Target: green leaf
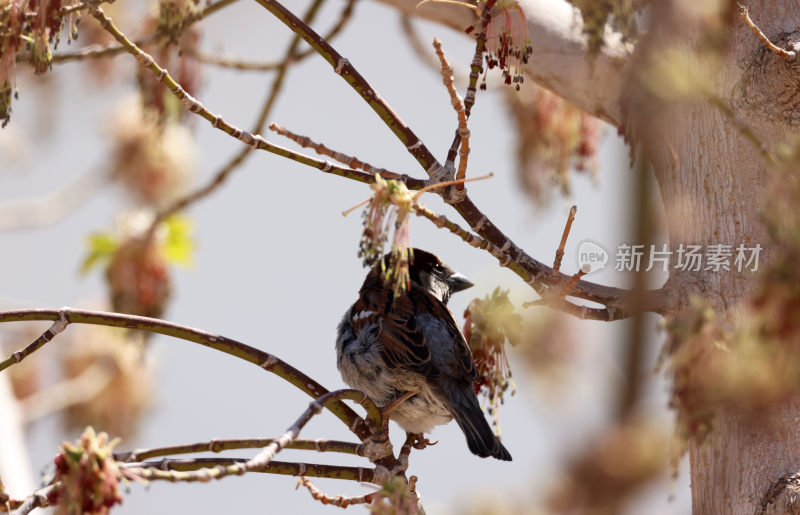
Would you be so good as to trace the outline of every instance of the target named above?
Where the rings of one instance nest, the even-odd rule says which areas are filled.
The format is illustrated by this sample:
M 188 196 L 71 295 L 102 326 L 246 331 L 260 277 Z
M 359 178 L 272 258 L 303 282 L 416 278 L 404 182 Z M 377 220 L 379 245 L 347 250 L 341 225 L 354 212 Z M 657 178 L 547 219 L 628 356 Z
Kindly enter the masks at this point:
M 181 266 L 187 266 L 191 265 L 193 261 L 194 243 L 192 236 L 192 225 L 189 219 L 180 215 L 172 215 L 164 222 L 166 226 L 166 238 L 162 248 L 165 259 L 169 262 Z
M 81 265 L 80 270 L 81 275 L 85 276 L 90 271 L 97 266 L 101 265 L 108 261 L 118 246 L 116 239 L 109 233 L 94 233 L 89 235 L 87 240 L 88 252 Z

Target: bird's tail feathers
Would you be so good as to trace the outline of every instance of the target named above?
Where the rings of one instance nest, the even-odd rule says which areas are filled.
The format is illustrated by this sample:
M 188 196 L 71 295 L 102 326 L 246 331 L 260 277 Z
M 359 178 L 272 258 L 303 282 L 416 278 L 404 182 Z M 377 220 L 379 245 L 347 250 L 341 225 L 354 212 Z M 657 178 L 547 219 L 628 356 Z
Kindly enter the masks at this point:
M 470 451 L 474 454 L 481 457 L 493 457 L 500 460 L 511 461 L 512 457 L 491 428 L 479 406 L 478 400 L 470 384 L 448 385 L 449 387 L 442 388 L 449 405 L 448 408 L 465 435 Z

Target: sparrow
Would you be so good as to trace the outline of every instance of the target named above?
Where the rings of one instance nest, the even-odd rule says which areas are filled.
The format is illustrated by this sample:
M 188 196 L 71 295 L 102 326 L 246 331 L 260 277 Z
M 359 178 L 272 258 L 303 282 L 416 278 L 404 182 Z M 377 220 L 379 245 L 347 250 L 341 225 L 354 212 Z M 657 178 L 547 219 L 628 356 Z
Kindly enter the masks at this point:
M 470 349 L 446 305 L 452 293 L 470 288 L 474 284 L 431 253 L 415 248 L 410 255 L 409 274 L 409 288 L 395 296 L 392 286 L 385 283 L 381 263 L 376 264 L 368 274 L 360 290 L 358 299 L 345 314 L 339 325 L 336 343 L 337 365 L 343 379 L 350 387 L 363 391 L 380 406 L 388 406 L 405 396 L 412 395 L 392 408 L 389 416 L 408 433 L 419 434 L 428 433 L 436 426 L 456 420 L 466 438 L 469 449 L 475 455 L 511 461 L 511 455 L 498 438 L 483 415 L 474 386 L 479 379 Z

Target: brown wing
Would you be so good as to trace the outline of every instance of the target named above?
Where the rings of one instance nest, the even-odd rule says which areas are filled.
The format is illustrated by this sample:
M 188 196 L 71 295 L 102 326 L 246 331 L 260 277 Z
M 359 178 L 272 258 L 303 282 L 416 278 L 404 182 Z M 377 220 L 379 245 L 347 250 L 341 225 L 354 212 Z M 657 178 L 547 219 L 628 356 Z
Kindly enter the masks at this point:
M 393 368 L 404 367 L 426 375 L 431 372 L 431 355 L 428 343 L 416 320 L 415 314 L 417 307 L 411 295 L 405 294 L 397 298 L 388 310 L 383 312 L 380 322 L 380 330 L 379 339 L 382 344 L 381 354 L 387 365 Z
M 426 375 L 430 375 L 431 356 L 427 341 L 415 318 L 416 304 L 408 295 L 402 295 L 392 302 L 390 293 L 387 295 L 387 290 L 367 289 L 361 292 L 361 296 L 352 309 L 352 324 L 356 333 L 372 324 L 377 325 L 379 330 L 377 337 L 380 347 L 380 354 L 387 366 L 391 368 L 406 368 Z

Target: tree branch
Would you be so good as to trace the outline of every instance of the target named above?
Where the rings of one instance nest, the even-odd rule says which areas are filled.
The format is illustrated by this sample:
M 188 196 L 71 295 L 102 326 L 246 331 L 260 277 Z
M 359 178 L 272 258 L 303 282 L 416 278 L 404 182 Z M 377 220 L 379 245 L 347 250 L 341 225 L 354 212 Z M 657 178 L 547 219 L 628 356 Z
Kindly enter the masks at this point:
M 626 78 L 632 52 L 629 46 L 623 43 L 618 34 L 609 32 L 595 60 L 589 57 L 581 17 L 576 15 L 574 8 L 564 0 L 520 0 L 520 4 L 525 12 L 533 49 L 533 53 L 524 68 L 526 74 L 537 82 L 590 114 L 618 127 L 622 120 L 619 102 L 622 86 Z M 478 20 L 472 10 L 443 3 L 429 2 L 417 8 L 418 0 L 380 0 L 380 2 L 392 6 L 402 13 L 436 22 L 462 32 Z
M 242 71 L 269 71 L 279 69 L 285 61 L 259 62 L 248 61 L 234 57 L 229 58 L 224 56 L 214 56 L 198 53 L 192 50 L 188 50 L 187 54 L 204 63 L 227 68 L 230 68 Z M 330 41 L 338 35 L 350 21 L 356 0 L 348 0 L 344 8 L 341 13 L 338 21 L 324 37 L 325 40 Z M 309 56 L 315 54 L 314 48 L 307 48 L 307 49 L 294 55 L 290 64 L 297 64 Z
M 36 197 L 13 199 L 0 202 L 0 231 L 28 229 L 52 224 L 68 215 L 78 208 L 83 206 L 89 199 L 107 185 L 105 171 L 93 170 L 83 174 L 56 190 Z
M 791 62 L 797 57 L 797 53 L 796 49 L 790 50 L 786 50 L 775 45 L 769 39 L 758 27 L 752 20 L 746 7 L 741 4 L 737 4 L 740 17 L 743 21 L 751 30 L 756 37 L 765 48 L 787 61 Z
M 585 318 L 606 321 L 613 321 L 629 317 L 633 313 L 650 311 L 661 314 L 667 313 L 677 300 L 669 287 L 642 292 L 634 298 L 630 290 L 600 285 L 581 280 L 574 286 L 568 295 L 603 304 L 605 308 L 591 308 L 567 303 L 564 307 L 564 311 L 579 318 Z M 571 277 L 558 272 L 554 273 L 550 267 L 528 255 L 508 238 L 487 216 L 482 213 L 469 197 L 465 196 L 463 200 L 451 204 L 468 223 L 473 230 L 502 251 L 507 258 L 499 263 L 514 272 L 541 295 L 546 288 L 554 287 L 569 281 Z
M 308 407 L 287 431 L 264 448 L 254 457 L 248 460 L 229 460 L 209 459 L 216 464 L 212 467 L 199 467 L 195 470 L 187 471 L 168 471 L 133 465 L 126 466 L 126 471 L 138 477 L 145 479 L 162 479 L 171 481 L 194 482 L 199 481 L 203 482 L 213 479 L 218 480 L 230 475 L 242 475 L 248 472 L 265 471 L 276 454 L 291 444 L 310 420 L 329 406 L 339 402 L 343 399 L 355 400 L 362 404 L 366 404 L 369 412 L 371 406 L 376 409 L 373 402 L 361 391 L 346 389 L 326 393 L 310 403 Z M 196 464 L 202 460 L 187 460 Z M 220 461 L 230 461 L 223 466 Z M 378 418 L 382 415 L 378 412 Z M 161 460 L 165 462 L 170 460 Z
M 48 507 L 50 504 L 48 497 L 56 487 L 55 483 L 54 485 L 49 485 L 35 492 L 22 501 L 12 500 L 8 501 L 8 506 L 16 510 L 13 515 L 26 515 L 38 507 Z M 0 505 L 0 511 L 5 511 L 6 507 Z
M 347 165 L 353 169 L 361 169 L 372 175 L 380 174 L 383 179 L 399 180 L 405 183 L 408 188 L 414 190 L 423 188 L 427 183 L 422 180 L 416 179 L 381 168 L 375 167 L 353 156 L 350 156 L 338 151 L 333 150 L 320 143 L 316 142 L 309 137 L 296 134 L 273 122 L 268 128 L 280 135 L 288 138 L 304 148 L 312 148 L 317 154 L 327 156 Z
M 240 449 L 263 448 L 275 441 L 271 438 L 255 438 L 253 439 L 214 439 L 210 441 L 149 449 L 142 449 L 121 453 L 115 453 L 115 460 L 125 462 L 139 462 L 150 459 L 178 454 L 188 454 L 204 452 L 212 452 L 217 453 L 229 450 Z M 319 452 L 332 452 L 364 456 L 364 445 L 355 443 L 322 439 L 307 440 L 297 439 L 288 448 L 303 450 L 313 450 Z
M 340 55 L 333 47 L 276 0 L 255 0 L 261 5 L 268 10 L 293 31 L 300 36 L 321 55 L 348 84 L 361 96 L 405 146 L 408 151 L 430 175 L 442 167 L 426 146 L 385 101 L 347 59 Z
M 225 353 L 256 365 L 280 377 L 315 399 L 330 393 L 325 388 L 308 376 L 273 355 L 229 338 L 173 323 L 152 318 L 108 312 L 74 309 L 66 307 L 59 310 L 51 309 L 40 309 L 5 311 L 0 311 L 0 323 L 19 321 L 36 321 L 46 320 L 57 321 L 53 324 L 57 331 L 61 324 L 80 323 L 140 330 L 169 336 L 196 343 Z M 363 441 L 369 437 L 371 432 L 365 421 L 350 408 L 340 401 L 336 400 L 325 407 L 346 424 L 351 431 Z M 40 348 L 56 334 L 52 327 L 29 346 L 0 362 L 0 372 L 23 359 Z M 375 419 L 375 409 L 368 408 Z
M 239 168 L 247 159 L 254 147 L 246 146 L 239 151 L 235 156 L 214 175 L 210 182 L 194 191 L 176 200 L 164 208 L 159 210 L 152 222 L 148 231 L 148 238 L 152 236 L 159 224 L 173 214 L 183 210 L 191 204 L 213 193 L 225 182 L 232 172 Z M 284 57 L 279 66 L 266 99 L 251 132 L 258 134 L 262 132 L 267 119 L 281 91 L 285 77 L 291 64 L 296 61 L 297 49 L 301 41 L 300 37 L 294 36 L 287 49 Z M 305 16 L 306 23 L 312 23 L 324 0 L 315 0 L 309 7 Z
M 266 473 L 295 476 L 306 476 L 347 480 L 372 483 L 376 482 L 374 470 L 369 468 L 320 464 L 273 461 L 262 467 L 254 469 L 250 472 Z M 123 469 L 144 470 L 149 470 L 147 479 L 174 481 L 174 474 L 169 471 L 182 472 L 189 472 L 218 467 L 226 467 L 242 465 L 248 461 L 244 459 L 226 458 L 196 458 L 194 459 L 166 459 L 153 462 L 121 464 Z M 194 480 L 199 481 L 203 478 L 196 478 Z
M 123 45 L 117 44 L 104 46 L 102 45 L 90 45 L 73 52 L 68 52 L 58 53 L 52 56 L 51 63 L 57 63 L 97 58 L 111 57 L 127 51 Z M 185 19 L 180 30 L 184 30 L 192 24 L 205 18 L 236 2 L 238 0 L 222 0 L 209 4 L 203 9 Z M 134 41 L 137 46 L 163 39 L 167 34 L 161 31 L 157 31 Z M 80 4 L 80 10 L 89 6 L 84 4 Z
M 326 161 L 320 161 L 268 142 L 259 135 L 254 135 L 226 122 L 221 116 L 215 115 L 196 99 L 187 93 L 179 83 L 147 53 L 143 51 L 123 34 L 103 12 L 101 8 L 97 7 L 92 9 L 91 13 L 110 34 L 130 53 L 136 58 L 140 65 L 152 71 L 159 79 L 183 104 L 189 111 L 198 115 L 210 122 L 213 127 L 222 131 L 255 149 L 264 150 L 310 166 L 324 172 L 349 178 L 360 182 L 369 183 L 373 182 L 373 177 L 369 174 L 359 171 L 336 166 Z
M 298 487 L 302 485 L 308 490 L 313 499 L 318 501 L 325 505 L 330 504 L 342 508 L 346 508 L 352 505 L 363 504 L 368 504 L 372 502 L 375 494 L 371 493 L 356 497 L 351 497 L 340 495 L 333 497 L 328 496 L 320 490 L 304 475 L 298 483 Z

